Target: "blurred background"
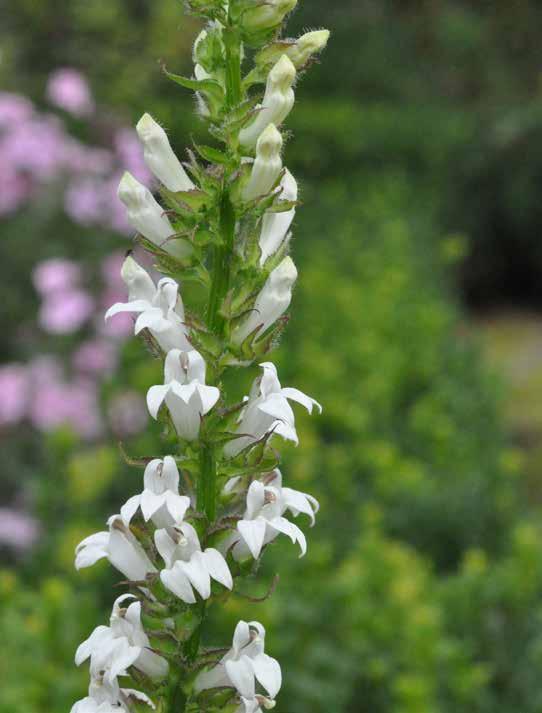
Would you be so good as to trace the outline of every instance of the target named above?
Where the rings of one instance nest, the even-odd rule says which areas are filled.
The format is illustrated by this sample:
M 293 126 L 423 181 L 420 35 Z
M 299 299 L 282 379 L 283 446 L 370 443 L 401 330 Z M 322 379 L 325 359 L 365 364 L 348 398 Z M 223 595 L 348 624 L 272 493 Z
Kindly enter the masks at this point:
M 300 418 L 301 448 L 287 451 L 284 469 L 294 486 L 318 496 L 323 508 L 303 561 L 287 543 L 269 549 L 261 589 L 280 566 L 281 582 L 276 594 L 262 606 L 234 599 L 219 625 L 228 641 L 235 618 L 260 619 L 270 627 L 269 651 L 282 662 L 286 681 L 276 709 L 285 713 L 534 713 L 542 711 L 542 319 L 542 72 L 542 5 L 536 0 L 341 0 L 305 0 L 290 21 L 290 35 L 321 25 L 333 30 L 328 52 L 299 84 L 286 160 L 303 187 L 293 246 L 301 277 L 288 331 L 278 356 L 283 380 L 317 397 L 326 406 L 322 418 Z M 130 321 L 108 332 L 100 314 L 125 294 L 117 272 L 131 235 L 114 195 L 122 168 L 148 179 L 132 127 L 145 110 L 165 125 L 178 152 L 201 134 L 189 93 L 168 82 L 160 72 L 160 59 L 175 71 L 190 73 L 190 48 L 198 28 L 175 0 L 61 0 L 3 0 L 0 33 L 0 445 L 2 452 L 0 495 L 0 713 L 63 713 L 84 693 L 88 672 L 73 667 L 74 648 L 107 615 L 116 576 L 105 564 L 75 575 L 72 549 L 137 489 L 139 474 L 122 466 L 117 441 L 137 455 L 156 452 L 157 431 L 147 423 L 143 394 L 160 375 L 135 340 L 128 340 Z

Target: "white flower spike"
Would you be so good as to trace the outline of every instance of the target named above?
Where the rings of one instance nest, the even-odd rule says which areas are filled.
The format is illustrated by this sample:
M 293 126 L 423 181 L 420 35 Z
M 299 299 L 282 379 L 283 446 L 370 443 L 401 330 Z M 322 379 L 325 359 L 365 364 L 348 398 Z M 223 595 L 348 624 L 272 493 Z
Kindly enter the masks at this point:
M 196 691 L 200 691 L 227 686 L 233 686 L 240 695 L 242 703 L 240 710 L 253 711 L 257 711 L 262 704 L 266 707 L 273 708 L 273 700 L 280 690 L 282 683 L 282 678 L 280 666 L 276 660 L 264 653 L 265 639 L 265 628 L 259 623 L 254 621 L 250 622 L 241 621 L 237 624 L 234 634 L 232 647 L 215 667 L 198 675 L 195 682 Z M 257 693 L 256 688 L 258 683 L 265 692 L 265 696 Z
M 221 553 L 212 547 L 202 551 L 197 534 L 193 527 L 187 523 L 183 523 L 170 530 L 162 529 L 155 531 L 155 544 L 157 549 L 164 561 L 166 566 L 159 574 L 163 585 L 186 603 L 196 603 L 195 589 L 202 599 L 208 599 L 211 593 L 211 579 L 215 580 L 228 589 L 233 589 L 233 581 L 227 564 Z
M 282 165 L 281 152 L 283 143 L 282 136 L 274 124 L 269 124 L 259 137 L 256 146 L 256 158 L 252 166 L 251 174 L 247 183 L 244 188 L 243 195 L 244 200 L 248 202 L 269 193 L 273 187 L 282 169 Z
M 150 388 L 147 394 L 147 405 L 151 415 L 155 420 L 161 407 L 165 401 L 178 435 L 185 440 L 192 441 L 198 437 L 202 417 L 209 412 L 219 399 L 220 393 L 217 387 L 205 385 L 205 363 L 202 356 L 196 350 L 186 351 L 174 349 L 166 355 L 164 374 L 164 385 L 157 385 Z
M 193 190 L 195 187 L 172 149 L 165 130 L 146 112 L 136 125 L 136 130 L 144 148 L 144 160 L 148 167 L 167 189 L 173 192 Z
M 260 266 L 263 266 L 269 257 L 275 253 L 284 243 L 288 236 L 288 232 L 295 216 L 295 208 L 291 208 L 290 210 L 281 212 L 273 212 L 269 211 L 263 216 L 261 231 L 259 239 L 260 255 Z M 295 179 L 288 169 L 286 169 L 280 183 L 282 190 L 280 194 L 280 199 L 284 201 L 297 201 L 298 195 L 298 187 Z
M 309 516 L 312 527 L 319 508 L 318 501 L 310 495 L 288 488 L 282 488 L 282 475 L 277 468 L 262 481 L 253 481 L 248 490 L 246 500 L 246 509 L 242 520 L 237 523 L 237 533 L 229 538 L 225 546 L 230 547 L 235 543 L 232 554 L 237 561 L 250 555 L 255 559 L 259 558 L 263 547 L 272 541 L 281 533 L 287 535 L 293 543 L 299 543 L 302 557 L 306 552 L 306 539 L 304 533 L 283 515 L 289 510 L 295 517 L 301 513 Z
M 190 247 L 185 242 L 172 238 L 175 231 L 163 209 L 153 196 L 151 192 L 128 172 L 125 172 L 120 182 L 118 190 L 118 197 L 126 207 L 128 219 L 135 229 L 151 242 L 167 251 L 172 255 L 179 258 L 185 257 L 190 251 Z
M 192 348 L 188 338 L 188 330 L 184 322 L 184 307 L 179 292 L 179 285 L 172 279 L 167 277 L 160 279 L 156 287 L 149 274 L 129 255 L 124 261 L 121 271 L 121 276 L 129 291 L 128 303 L 116 303 L 106 312 L 105 319 L 107 320 L 119 313 L 133 312 L 139 315 L 136 321 L 134 330 L 136 335 L 144 329 L 148 329 L 164 352 L 177 348 L 188 350 Z
M 259 137 L 269 124 L 273 124 L 278 127 L 286 118 L 292 109 L 295 101 L 295 95 L 292 86 L 296 77 L 296 68 L 287 55 L 283 55 L 271 70 L 268 76 L 265 93 L 263 99 L 262 104 L 257 107 L 258 112 L 254 121 L 248 126 L 241 130 L 239 137 L 241 145 L 251 148 L 256 145 Z
M 118 676 L 126 675 L 128 667 L 133 666 L 152 679 L 162 679 L 167 675 L 169 668 L 167 661 L 152 651 L 149 639 L 143 628 L 141 621 L 141 602 L 133 601 L 126 607 L 122 605 L 129 600 L 135 600 L 134 595 L 124 594 L 116 599 L 110 619 L 110 626 L 99 626 L 92 633 L 78 648 L 75 655 L 75 662 L 78 666 L 90 657 L 90 671 L 93 678 L 103 675 L 104 680 L 113 683 Z
M 76 548 L 75 566 L 77 570 L 91 566 L 101 559 L 105 558 L 128 579 L 132 581 L 143 581 L 147 574 L 156 572 L 156 569 L 142 547 L 126 525 L 120 515 L 113 515 L 108 521 L 109 530 L 96 533 L 84 539 Z
M 121 509 L 120 514 L 127 526 L 130 522 L 139 508 L 145 521 L 152 520 L 156 527 L 162 528 L 169 527 L 181 522 L 191 504 L 190 498 L 179 494 L 179 472 L 173 456 L 166 456 L 162 459 L 153 459 L 147 464 L 144 474 L 144 489 L 142 493 L 132 496 Z
M 240 437 L 228 443 L 225 448 L 226 455 L 233 457 L 250 444 L 255 443 L 267 434 L 271 432 L 293 442 L 297 445 L 298 441 L 297 433 L 295 429 L 295 416 L 287 400 L 292 400 L 303 405 L 310 414 L 315 406 L 321 414 L 322 408 L 318 402 L 297 389 L 289 387 L 282 387 L 278 379 L 276 367 L 270 361 L 260 364 L 264 373 L 254 381 L 250 395 L 240 417 L 237 428 Z
M 292 290 L 298 275 L 295 265 L 290 257 L 286 257 L 270 274 L 264 286 L 255 301 L 254 307 L 246 320 L 237 328 L 232 337 L 234 343 L 241 344 L 251 333 L 256 332 L 256 338 L 266 332 L 284 313 L 289 307 L 292 297 Z

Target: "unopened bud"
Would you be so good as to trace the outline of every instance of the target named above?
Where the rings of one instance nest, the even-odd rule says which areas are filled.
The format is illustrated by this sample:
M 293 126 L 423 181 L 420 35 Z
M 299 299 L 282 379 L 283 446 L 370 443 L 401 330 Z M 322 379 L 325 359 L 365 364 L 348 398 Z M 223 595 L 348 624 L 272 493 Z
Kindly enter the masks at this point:
M 245 321 L 233 335 L 234 343 L 241 344 L 247 336 L 258 329 L 258 333 L 263 333 L 279 319 L 289 307 L 292 296 L 292 289 L 297 277 L 297 271 L 295 265 L 290 257 L 286 257 L 270 274 L 264 286 L 256 299 L 253 310 Z
M 155 286 L 149 274 L 129 255 L 125 259 L 121 268 L 121 277 L 128 289 L 129 301 L 140 299 L 146 300 L 151 303 L 156 293 Z
M 297 4 L 297 0 L 268 0 L 255 7 L 248 8 L 242 15 L 242 25 L 245 30 L 251 32 L 265 31 L 274 28 L 282 22 L 285 16 L 295 8 Z
M 295 207 L 287 211 L 277 212 L 268 211 L 264 216 L 262 222 L 262 226 L 259 240 L 260 254 L 260 266 L 263 266 L 267 259 L 272 255 L 283 245 L 295 215 Z M 291 173 L 286 169 L 280 183 L 282 190 L 279 199 L 285 201 L 297 201 L 298 193 L 297 182 Z
M 295 96 L 292 86 L 296 77 L 296 69 L 291 60 L 284 53 L 271 70 L 268 76 L 263 102 L 255 119 L 249 126 L 240 131 L 239 140 L 242 145 L 251 147 L 255 145 L 260 135 L 269 124 L 280 125 L 289 114 L 294 104 Z
M 292 62 L 297 70 L 303 68 L 311 57 L 321 51 L 326 47 L 330 34 L 328 29 L 307 32 L 296 40 L 280 40 L 272 43 L 263 48 L 255 57 L 256 64 L 262 69 L 266 68 L 277 61 L 282 55 L 286 55 Z
M 162 183 L 165 187 L 174 192 L 192 190 L 194 186 L 172 149 L 165 130 L 146 112 L 137 123 L 136 130 L 144 148 L 144 160 L 150 170 Z
M 280 154 L 283 142 L 281 134 L 277 129 L 274 124 L 270 124 L 260 135 L 256 145 L 256 158 L 253 164 L 251 175 L 243 191 L 243 197 L 246 202 L 269 193 L 277 179 L 282 169 L 282 162 Z
M 135 229 L 151 242 L 161 247 L 173 255 L 180 257 L 186 255 L 188 249 L 178 241 L 169 239 L 175 232 L 169 220 L 162 209 L 149 190 L 132 176 L 129 172 L 125 172 L 119 185 L 118 196 L 121 201 L 126 207 L 128 219 Z

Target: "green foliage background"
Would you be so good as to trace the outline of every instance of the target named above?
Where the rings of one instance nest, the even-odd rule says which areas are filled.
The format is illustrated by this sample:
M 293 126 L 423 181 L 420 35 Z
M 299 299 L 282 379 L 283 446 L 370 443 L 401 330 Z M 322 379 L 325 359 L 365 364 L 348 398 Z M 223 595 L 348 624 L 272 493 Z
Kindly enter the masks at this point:
M 293 18 L 292 33 L 308 26 L 328 26 L 333 34 L 328 53 L 298 88 L 298 102 L 288 124 L 294 135 L 287 148 L 288 163 L 301 181 L 303 208 L 298 212 L 293 250 L 301 274 L 290 325 L 279 355 L 282 380 L 315 395 L 326 407 L 320 419 L 300 418 L 301 447 L 288 452 L 284 470 L 295 485 L 319 497 L 323 508 L 303 560 L 285 543 L 272 547 L 264 567 L 269 580 L 280 565 L 281 586 L 264 606 L 236 599 L 217 626 L 228 640 L 235 618 L 259 618 L 270 626 L 269 650 L 282 662 L 286 683 L 276 709 L 285 713 L 538 713 L 542 708 L 542 544 L 538 509 L 529 500 L 521 457 L 503 430 L 501 389 L 466 330 L 455 295 L 458 283 L 475 303 L 507 297 L 514 270 L 525 278 L 521 298 L 534 299 L 534 282 L 542 264 L 538 235 L 542 103 L 539 88 L 541 6 L 533 0 L 508 3 L 343 0 L 339 3 L 306 0 Z M 83 693 L 87 673 L 72 666 L 74 648 L 105 615 L 115 577 L 105 565 L 76 576 L 72 570 L 73 546 L 102 522 L 137 484 L 140 474 L 121 465 L 115 444 L 84 446 L 66 431 L 43 440 L 29 433 L 2 442 L 7 484 L 26 479 L 45 529 L 37 551 L 26 561 L 5 565 L 0 576 L 0 713 L 62 713 Z M 175 0 L 106 2 L 5 0 L 7 21 L 0 30 L 0 80 L 7 89 L 29 92 L 38 102 L 49 70 L 69 64 L 85 70 L 100 101 L 133 120 L 148 109 L 167 126 L 179 151 L 199 132 L 189 99 L 160 75 L 158 58 L 177 70 L 187 67 L 196 26 L 185 20 Z M 95 259 L 111 248 L 111 241 L 36 214 L 2 225 L 2 270 L 18 276 L 2 289 L 13 308 L 2 319 L 3 331 L 36 308 L 28 289 L 28 274 L 35 258 L 63 253 Z M 136 343 L 130 343 L 116 381 L 104 385 L 104 399 L 123 382 L 143 391 L 158 375 Z M 136 454 L 156 451 L 156 433 L 152 431 L 127 445 Z M 2 355 L 13 357 L 13 347 L 7 343 Z

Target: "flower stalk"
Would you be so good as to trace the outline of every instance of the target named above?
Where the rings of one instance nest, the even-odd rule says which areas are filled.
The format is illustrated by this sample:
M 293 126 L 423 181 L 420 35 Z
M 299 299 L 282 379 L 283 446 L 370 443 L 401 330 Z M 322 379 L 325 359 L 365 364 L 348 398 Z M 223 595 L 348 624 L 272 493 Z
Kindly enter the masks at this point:
M 292 520 L 302 515 L 312 527 L 319 505 L 313 497 L 283 485 L 277 446 L 280 439 L 298 443 L 293 402 L 310 412 L 322 409 L 315 400 L 295 388 L 282 386 L 275 365 L 267 359 L 284 327 L 298 270 L 288 253 L 297 197 L 297 183 L 283 163 L 281 126 L 294 105 L 293 81 L 328 40 L 324 31 L 294 40 L 281 39 L 283 25 L 296 0 L 186 0 L 188 11 L 208 22 L 194 44 L 194 77 L 183 77 L 164 70 L 169 79 L 195 92 L 201 120 L 206 123 L 215 146 L 195 146 L 186 165 L 175 154 L 164 129 L 146 112 L 137 126 L 145 161 L 160 183 L 159 199 L 127 173 L 123 178 L 118 192 L 136 232 L 135 242 L 152 256 L 157 276 L 149 274 L 129 255 L 120 273 L 128 289 L 127 301 L 113 305 L 105 315 L 113 324 L 116 315 L 127 311 L 136 315 L 134 331 L 163 363 L 163 382 L 148 389 L 147 404 L 151 416 L 165 425 L 164 455 L 150 454 L 139 460 L 125 454 L 126 462 L 144 470 L 142 491 L 132 495 L 107 522 L 107 529 L 85 538 L 75 550 L 78 570 L 106 558 L 121 574 L 128 591 L 115 601 L 109 627 L 99 626 L 78 649 L 76 664 L 89 660 L 91 680 L 87 697 L 73 705 L 72 713 L 135 713 L 149 707 L 164 713 L 259 713 L 273 708 L 283 680 L 279 663 L 265 652 L 265 629 L 258 621 L 238 622 L 230 649 L 216 640 L 207 625 L 207 610 L 227 600 L 232 593 L 255 602 L 261 599 L 250 594 L 255 564 L 278 537 L 287 536 L 303 556 L 307 549 L 306 533 Z M 255 376 L 247 396 L 239 403 L 229 402 L 222 377 L 231 369 L 251 370 Z M 191 285 L 198 283 L 198 299 L 192 299 Z M 250 58 L 254 66 L 243 77 L 243 68 Z

